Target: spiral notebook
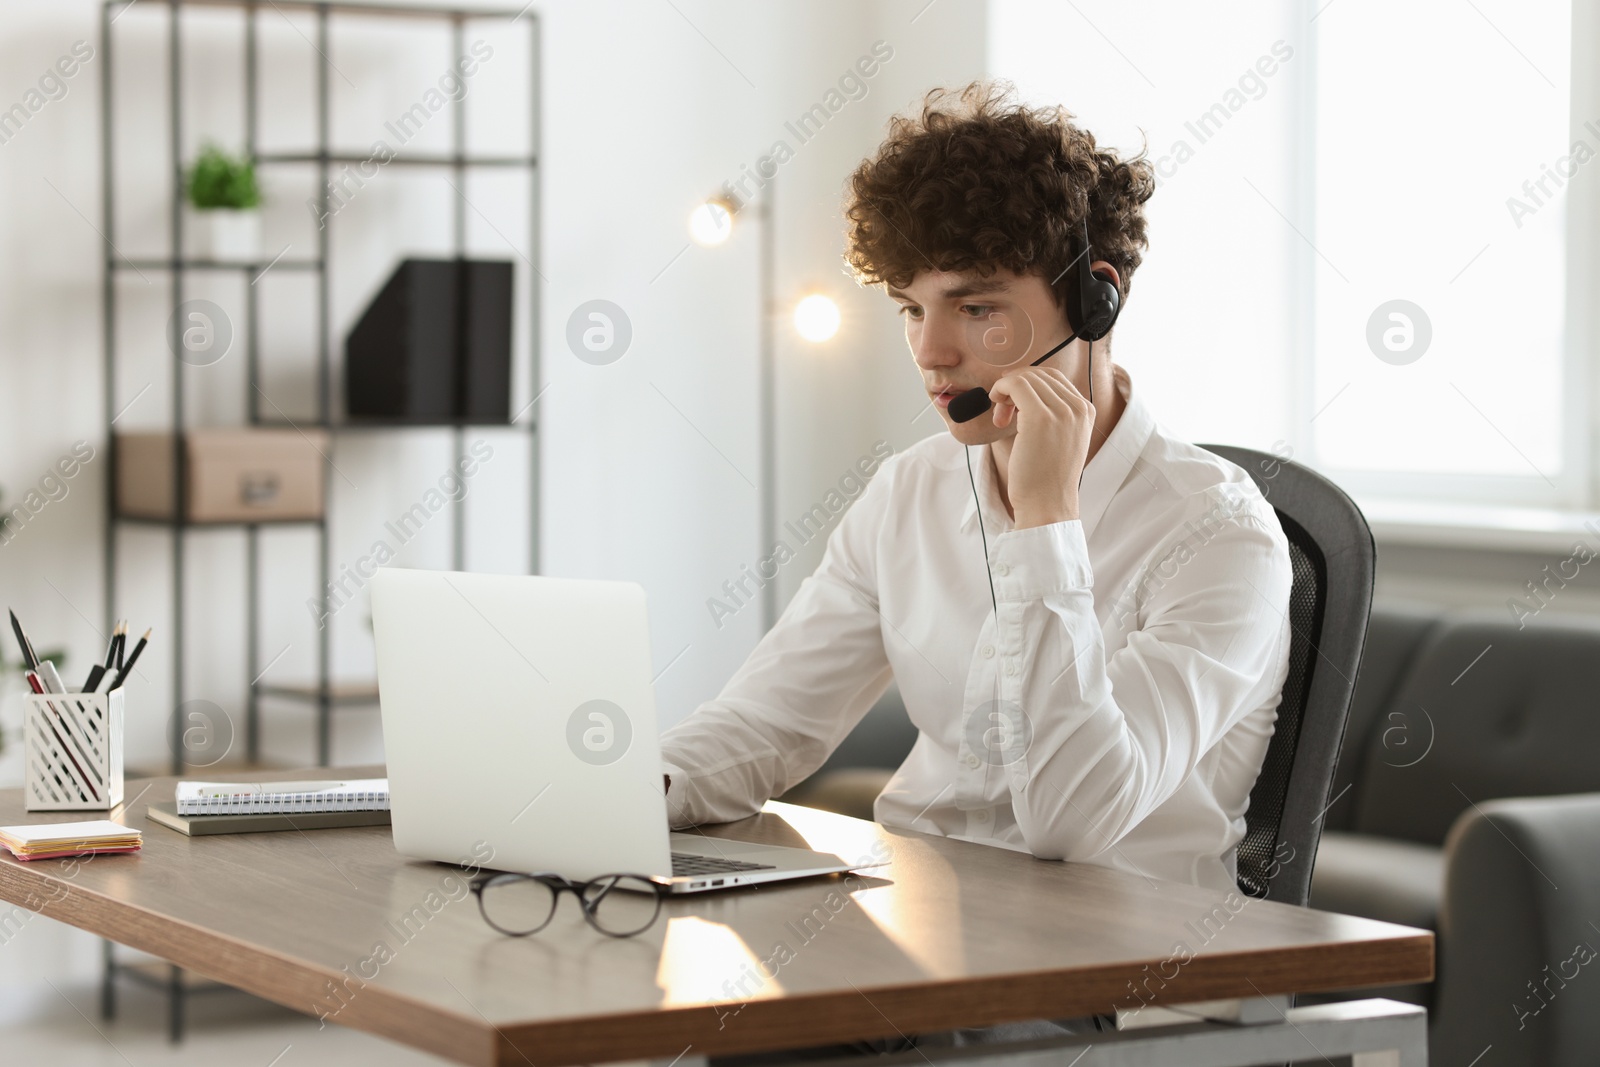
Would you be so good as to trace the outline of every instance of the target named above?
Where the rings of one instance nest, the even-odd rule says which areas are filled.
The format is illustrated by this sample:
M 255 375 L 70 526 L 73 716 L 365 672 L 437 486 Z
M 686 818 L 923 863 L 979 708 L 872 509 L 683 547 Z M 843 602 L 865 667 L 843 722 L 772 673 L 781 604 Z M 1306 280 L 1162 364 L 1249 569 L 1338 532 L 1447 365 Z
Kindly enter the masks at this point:
M 220 814 L 281 814 L 388 810 L 390 803 L 387 778 L 338 781 L 291 781 L 258 783 L 178 782 L 176 789 L 176 812 L 181 816 Z

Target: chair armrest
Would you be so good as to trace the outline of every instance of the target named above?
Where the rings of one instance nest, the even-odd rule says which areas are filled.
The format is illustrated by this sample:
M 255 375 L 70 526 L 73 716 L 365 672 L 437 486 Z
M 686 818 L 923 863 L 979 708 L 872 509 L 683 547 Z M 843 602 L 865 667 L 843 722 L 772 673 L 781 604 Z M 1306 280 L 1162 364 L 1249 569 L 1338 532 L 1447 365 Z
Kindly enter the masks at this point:
M 1600 1040 L 1600 908 L 1600 793 L 1487 801 L 1469 808 L 1454 824 L 1446 841 L 1446 873 L 1439 925 L 1437 984 L 1432 1023 L 1432 1059 L 1439 1063 L 1471 1063 L 1492 1043 L 1496 1065 L 1526 1064 L 1553 1067 L 1593 1063 Z

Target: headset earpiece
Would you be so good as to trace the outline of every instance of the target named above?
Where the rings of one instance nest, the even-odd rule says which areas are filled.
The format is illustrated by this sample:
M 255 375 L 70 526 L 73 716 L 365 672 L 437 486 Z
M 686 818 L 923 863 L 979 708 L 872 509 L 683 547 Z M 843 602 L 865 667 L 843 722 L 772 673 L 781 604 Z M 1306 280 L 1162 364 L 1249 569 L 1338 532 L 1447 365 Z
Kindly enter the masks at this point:
M 1108 272 L 1091 270 L 1092 253 L 1085 219 L 1080 222 L 1081 252 L 1075 260 L 1074 278 L 1077 300 L 1066 300 L 1067 317 L 1076 335 L 1091 343 L 1102 338 L 1112 329 L 1120 312 L 1120 291 Z
M 1037 366 L 1072 341 L 1081 338 L 1088 343 L 1089 378 L 1087 399 L 1093 403 L 1092 343 L 1104 337 L 1113 327 L 1120 311 L 1120 291 L 1108 272 L 1090 270 L 1091 256 L 1086 219 L 1080 222 L 1082 252 L 1073 261 L 1073 293 L 1065 301 L 1066 314 L 1073 334 L 1030 364 Z M 991 401 L 986 389 L 977 386 L 951 399 L 947 407 L 948 416 L 956 423 L 967 423 L 990 409 Z

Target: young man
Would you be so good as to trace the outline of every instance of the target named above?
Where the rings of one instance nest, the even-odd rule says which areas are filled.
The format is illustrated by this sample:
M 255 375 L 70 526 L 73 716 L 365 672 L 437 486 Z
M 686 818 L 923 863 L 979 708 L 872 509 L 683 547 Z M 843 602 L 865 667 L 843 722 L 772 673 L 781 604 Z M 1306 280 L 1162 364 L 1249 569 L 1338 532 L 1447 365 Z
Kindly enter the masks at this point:
M 1288 663 L 1291 568 L 1286 541 L 1272 509 L 1240 468 L 1160 430 L 1105 340 L 1074 340 L 1037 366 L 1029 365 L 1073 334 L 1085 226 L 1094 269 L 1126 296 L 1146 242 L 1143 206 L 1155 189 L 1149 163 L 1103 150 L 1060 109 L 1027 109 L 990 84 L 930 93 L 919 114 L 893 119 L 887 140 L 851 177 L 848 261 L 863 283 L 883 284 L 904 318 L 911 355 L 946 427 L 886 462 L 829 539 L 822 562 L 722 693 L 663 735 L 672 826 L 741 819 L 814 772 L 894 679 L 920 737 L 875 804 L 875 819 L 890 825 L 1231 891 L 1247 802 L 1271 736 Z M 954 421 L 949 398 L 981 387 L 994 406 L 969 422 Z

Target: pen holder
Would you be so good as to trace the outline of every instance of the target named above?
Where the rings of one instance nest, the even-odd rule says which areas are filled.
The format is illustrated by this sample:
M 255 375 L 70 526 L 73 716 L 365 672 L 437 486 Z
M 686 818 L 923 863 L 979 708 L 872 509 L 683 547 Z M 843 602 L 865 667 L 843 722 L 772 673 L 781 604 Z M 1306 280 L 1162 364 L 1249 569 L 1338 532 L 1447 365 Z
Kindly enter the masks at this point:
M 27 811 L 109 810 L 122 802 L 124 794 L 123 744 L 124 736 L 124 697 L 121 688 L 105 693 L 27 694 L 23 735 L 26 758 L 25 779 L 25 807 Z

